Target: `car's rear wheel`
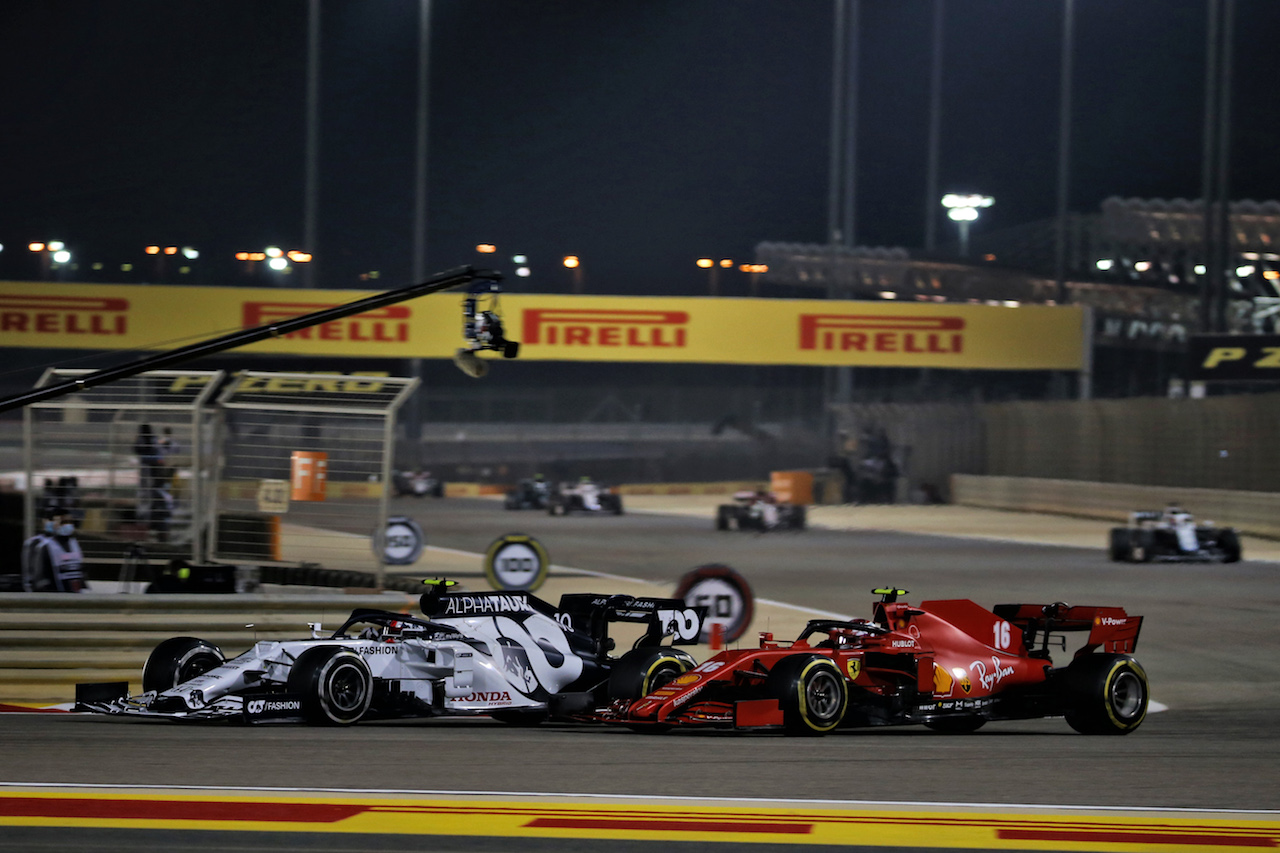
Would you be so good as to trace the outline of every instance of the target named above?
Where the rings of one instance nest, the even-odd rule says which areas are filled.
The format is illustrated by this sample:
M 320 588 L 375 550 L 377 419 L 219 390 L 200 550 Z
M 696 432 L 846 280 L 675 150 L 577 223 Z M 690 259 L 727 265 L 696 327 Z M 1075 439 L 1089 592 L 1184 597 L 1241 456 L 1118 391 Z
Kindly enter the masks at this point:
M 609 699 L 636 700 L 667 685 L 693 667 L 694 663 L 669 649 L 640 648 L 626 653 L 611 668 L 607 686 Z M 639 725 L 627 725 L 632 731 L 643 734 L 657 734 L 671 730 L 671 725 L 666 723 L 647 723 Z
M 778 699 L 783 715 L 785 729 L 788 734 L 809 735 L 822 735 L 835 729 L 843 719 L 848 707 L 848 689 L 844 676 L 830 659 L 818 656 L 799 656 L 784 659 L 771 670 L 766 683 L 770 695 Z
M 373 694 L 373 680 L 368 665 L 359 655 L 349 649 L 337 646 L 320 646 L 305 650 L 298 658 L 289 672 L 287 691 L 301 695 L 304 715 L 310 723 L 334 725 L 351 725 L 360 720 L 370 708 Z
M 1145 718 L 1148 707 L 1149 687 L 1146 673 L 1134 658 L 1122 655 L 1088 654 L 1074 660 L 1066 670 L 1067 708 L 1065 717 L 1068 724 L 1079 733 L 1101 735 L 1124 735 L 1136 729 Z
M 610 699 L 638 699 L 668 684 L 691 668 L 692 663 L 669 649 L 640 648 L 628 652 L 612 665 L 608 681 L 608 694 Z
M 162 692 L 207 672 L 222 664 L 226 657 L 217 646 L 201 639 L 190 637 L 176 637 L 161 642 L 150 654 L 144 666 L 142 680 L 143 690 Z
M 1117 527 L 1110 529 L 1108 554 L 1111 561 L 1125 561 L 1131 558 L 1131 540 L 1129 528 Z
M 731 529 L 730 524 L 730 515 L 733 509 L 729 506 L 721 505 L 717 509 L 715 528 L 720 531 L 726 531 Z
M 1242 549 L 1238 534 L 1234 529 L 1223 529 L 1219 537 L 1219 545 L 1223 553 L 1223 558 L 1224 562 L 1231 563 L 1238 562 L 1242 556 Z

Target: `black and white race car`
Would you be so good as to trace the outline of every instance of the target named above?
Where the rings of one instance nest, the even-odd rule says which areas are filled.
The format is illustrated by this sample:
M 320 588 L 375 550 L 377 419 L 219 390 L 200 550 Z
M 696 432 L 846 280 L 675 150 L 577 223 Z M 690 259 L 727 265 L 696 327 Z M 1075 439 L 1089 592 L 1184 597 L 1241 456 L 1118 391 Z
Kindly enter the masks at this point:
M 775 530 L 804 530 L 806 523 L 806 506 L 777 500 L 773 493 L 765 491 L 745 490 L 733 493 L 734 503 L 718 505 L 715 524 L 717 530 L 748 530 L 760 532 Z
M 583 477 L 576 485 L 561 484 L 550 494 L 547 504 L 548 512 L 552 515 L 564 516 L 575 512 L 600 513 L 619 515 L 623 514 L 622 496 L 611 488 L 596 482 L 588 477 Z
M 551 485 L 541 476 L 533 478 L 523 479 L 518 482 L 515 488 L 507 492 L 504 498 L 504 507 L 509 510 L 538 509 L 546 509 L 551 495 Z
M 1204 562 L 1238 562 L 1242 556 L 1242 548 L 1238 533 L 1234 528 L 1216 526 L 1211 522 L 1197 523 L 1193 515 L 1172 503 L 1162 511 L 1131 511 L 1129 526 L 1112 528 L 1109 533 L 1108 554 L 1112 561 L 1142 562 L 1159 561 Z
M 176 637 L 158 644 L 144 665 L 141 695 L 121 695 L 120 684 L 78 684 L 76 710 L 118 715 L 186 720 L 228 719 L 250 722 L 277 718 L 340 726 L 377 718 L 487 715 L 509 723 L 535 723 L 550 718 L 570 719 L 622 697 L 638 698 L 695 666 L 694 658 L 672 644 L 696 644 L 706 608 L 690 608 L 682 600 L 586 594 L 564 595 L 557 607 L 524 592 L 449 593 L 437 582 L 420 598 L 424 618 L 373 609 L 356 609 L 338 629 L 326 637 L 314 623 L 310 639 L 259 642 L 240 656 L 228 660 L 216 645 L 193 637 Z M 609 626 L 619 622 L 637 623 L 643 629 L 630 651 L 614 658 Z
M 440 480 L 432 476 L 430 472 L 421 471 L 411 472 L 398 470 L 393 472 L 392 479 L 394 493 L 398 497 L 408 496 L 419 497 L 427 496 L 436 497 L 443 497 L 445 492 L 445 484 Z

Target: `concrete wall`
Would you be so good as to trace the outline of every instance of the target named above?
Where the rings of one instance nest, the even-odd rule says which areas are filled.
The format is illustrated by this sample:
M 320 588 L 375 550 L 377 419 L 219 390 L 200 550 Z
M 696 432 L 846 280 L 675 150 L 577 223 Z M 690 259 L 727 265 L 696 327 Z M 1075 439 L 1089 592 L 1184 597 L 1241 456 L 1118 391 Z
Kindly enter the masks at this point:
M 1175 502 L 1195 515 L 1198 521 L 1211 520 L 1221 525 L 1232 526 L 1245 533 L 1280 539 L 1280 493 L 1138 485 L 1024 477 L 957 475 L 951 478 L 952 501 L 957 504 L 986 508 L 1061 514 L 1123 522 L 1133 510 L 1159 510 L 1170 502 Z

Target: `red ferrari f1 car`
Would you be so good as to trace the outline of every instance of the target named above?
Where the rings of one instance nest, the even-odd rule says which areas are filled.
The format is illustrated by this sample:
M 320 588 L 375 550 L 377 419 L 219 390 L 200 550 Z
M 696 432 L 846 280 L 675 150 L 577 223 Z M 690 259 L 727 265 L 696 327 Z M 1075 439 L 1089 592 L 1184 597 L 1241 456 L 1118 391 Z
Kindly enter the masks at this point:
M 1132 656 L 1143 620 L 1118 607 L 1023 604 L 1000 604 L 990 611 L 967 599 L 931 601 L 915 606 L 897 600 L 906 590 L 878 589 L 872 620 L 811 620 L 795 642 L 776 642 L 770 633 L 762 633 L 759 649 L 723 651 L 689 672 L 669 675 L 669 680 L 640 699 L 617 701 L 596 713 L 596 719 L 649 731 L 683 727 L 780 729 L 792 734 L 821 735 L 840 727 L 918 724 L 947 733 L 973 732 L 989 721 L 1063 716 L 1074 730 L 1087 734 L 1125 735 L 1140 726 L 1147 712 L 1149 687 L 1145 671 Z M 1085 641 L 1066 666 L 1054 666 L 1049 647 L 1067 651 L 1065 632 L 1088 632 Z

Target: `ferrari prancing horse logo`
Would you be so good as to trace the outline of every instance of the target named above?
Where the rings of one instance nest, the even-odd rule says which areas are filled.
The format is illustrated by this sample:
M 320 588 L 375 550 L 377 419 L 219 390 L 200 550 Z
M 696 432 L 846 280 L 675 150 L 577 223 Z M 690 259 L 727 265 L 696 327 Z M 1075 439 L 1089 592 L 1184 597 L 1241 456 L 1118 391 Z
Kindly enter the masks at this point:
M 862 661 L 856 658 L 852 658 L 846 661 L 846 669 L 850 680 L 855 682 L 861 670 Z

